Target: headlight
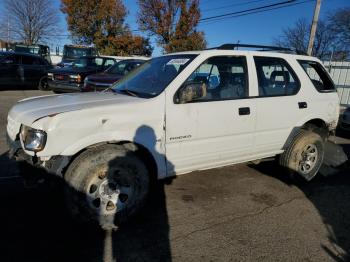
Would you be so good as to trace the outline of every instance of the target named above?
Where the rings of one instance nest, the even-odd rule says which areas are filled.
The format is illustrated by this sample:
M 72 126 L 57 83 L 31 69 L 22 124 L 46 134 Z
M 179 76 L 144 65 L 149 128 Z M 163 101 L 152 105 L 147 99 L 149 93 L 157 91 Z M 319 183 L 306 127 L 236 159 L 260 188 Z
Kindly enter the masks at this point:
M 38 152 L 43 150 L 45 146 L 46 142 L 47 136 L 45 132 L 41 130 L 34 129 L 30 127 L 22 125 L 21 130 L 21 134 L 20 132 L 21 139 L 26 150 L 31 151 Z
M 77 75 L 71 75 L 69 76 L 71 80 L 76 81 L 74 82 L 80 83 L 82 79 L 80 75 L 79 74 Z
M 48 73 L 47 75 L 48 79 L 54 80 L 53 79 L 53 73 Z

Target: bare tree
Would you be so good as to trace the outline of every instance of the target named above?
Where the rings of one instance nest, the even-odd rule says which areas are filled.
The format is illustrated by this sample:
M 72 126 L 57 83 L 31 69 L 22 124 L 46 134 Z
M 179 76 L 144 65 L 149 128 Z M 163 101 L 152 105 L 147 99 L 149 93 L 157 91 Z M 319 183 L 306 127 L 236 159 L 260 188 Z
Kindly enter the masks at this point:
M 53 32 L 57 30 L 57 25 L 59 20 L 58 15 L 58 10 L 55 9 L 52 0 L 5 0 L 5 10 L 10 18 L 11 23 L 10 28 L 12 37 L 20 40 L 27 44 L 35 44 L 41 41 L 47 40 L 48 38 L 52 37 Z M 2 25 L 3 28 L 8 26 Z
M 277 46 L 286 47 L 292 48 L 306 53 L 310 34 L 310 23 L 307 22 L 306 19 L 298 19 L 293 26 L 283 29 L 282 35 L 278 38 L 273 41 Z M 319 20 L 317 29 L 315 37 L 315 41 L 312 55 L 320 58 L 324 58 L 329 55 L 330 52 L 334 46 L 335 42 L 335 35 L 327 23 L 321 20 Z
M 330 23 L 330 27 L 333 32 L 336 36 L 336 43 L 339 49 L 345 50 L 345 51 L 349 52 L 350 50 L 350 7 L 346 7 L 348 8 L 343 8 L 339 9 L 334 13 L 329 15 L 328 19 L 329 19 Z

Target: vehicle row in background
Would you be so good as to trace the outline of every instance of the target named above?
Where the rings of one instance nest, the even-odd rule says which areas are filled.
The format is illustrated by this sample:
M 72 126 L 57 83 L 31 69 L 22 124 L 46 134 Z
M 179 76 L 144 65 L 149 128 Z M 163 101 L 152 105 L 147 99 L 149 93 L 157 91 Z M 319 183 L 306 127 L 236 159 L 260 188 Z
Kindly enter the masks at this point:
M 83 86 L 85 77 L 89 75 L 104 71 L 111 66 L 115 64 L 116 60 L 113 58 L 108 58 L 96 56 L 84 56 L 75 60 L 72 65 L 60 68 L 56 68 L 49 71 L 47 75 L 50 89 L 57 93 L 64 92 L 77 92 L 82 91 Z
M 47 81 L 47 71 L 53 68 L 53 67 L 45 58 L 35 55 L 29 53 L 15 52 L 0 52 L 0 85 L 5 86 L 24 86 L 37 87 L 41 90 L 48 90 Z
M 101 91 L 112 86 L 115 82 L 119 81 L 122 77 L 126 75 L 146 61 L 145 59 L 127 59 L 118 62 L 103 72 L 101 73 L 91 75 L 85 78 L 84 82 L 83 91 Z

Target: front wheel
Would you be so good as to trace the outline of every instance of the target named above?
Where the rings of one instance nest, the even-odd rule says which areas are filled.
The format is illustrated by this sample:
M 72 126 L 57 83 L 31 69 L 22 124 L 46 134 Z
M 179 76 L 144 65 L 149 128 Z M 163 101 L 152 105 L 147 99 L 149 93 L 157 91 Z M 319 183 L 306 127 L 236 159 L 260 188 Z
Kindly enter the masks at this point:
M 324 152 L 324 141 L 320 134 L 313 130 L 300 129 L 288 147 L 280 157 L 279 159 L 280 165 L 288 169 L 288 172 L 293 176 L 298 175 L 309 181 L 315 177 L 319 170 L 323 162 Z
M 67 205 L 74 216 L 84 220 L 88 220 L 98 222 L 102 228 L 107 229 L 116 228 L 120 223 L 124 222 L 138 211 L 144 205 L 149 189 L 149 177 L 148 172 L 143 162 L 133 153 L 118 145 L 109 144 L 102 146 L 90 149 L 84 152 L 75 159 L 68 169 L 65 178 L 68 185 L 66 192 L 66 197 Z

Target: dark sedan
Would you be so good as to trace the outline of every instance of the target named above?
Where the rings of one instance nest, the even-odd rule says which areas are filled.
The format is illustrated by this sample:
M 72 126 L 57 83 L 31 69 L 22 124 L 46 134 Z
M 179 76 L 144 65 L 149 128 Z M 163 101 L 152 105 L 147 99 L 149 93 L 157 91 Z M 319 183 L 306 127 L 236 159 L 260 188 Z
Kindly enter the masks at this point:
M 88 75 L 95 74 L 104 71 L 115 63 L 117 59 L 106 57 L 98 57 L 94 56 L 88 57 L 82 57 L 76 60 L 72 66 L 60 68 L 53 69 L 48 72 L 48 82 L 49 86 L 53 91 L 57 93 L 68 92 L 78 92 L 82 91 L 84 80 Z
M 17 52 L 0 52 L 0 85 L 8 87 L 13 86 L 24 86 L 37 87 L 41 90 L 48 90 L 47 81 L 47 71 L 53 68 L 51 64 L 46 60 L 42 57 L 30 54 Z
M 116 82 L 135 68 L 142 64 L 147 60 L 133 59 L 123 60 L 118 62 L 104 72 L 92 75 L 85 78 L 84 85 L 82 90 L 87 92 L 92 91 L 100 91 L 105 89 L 111 86 Z

